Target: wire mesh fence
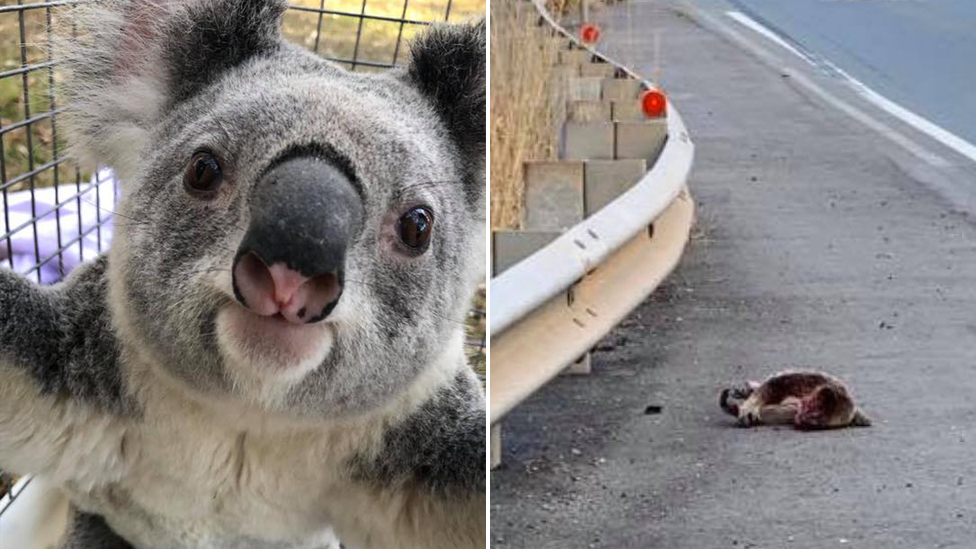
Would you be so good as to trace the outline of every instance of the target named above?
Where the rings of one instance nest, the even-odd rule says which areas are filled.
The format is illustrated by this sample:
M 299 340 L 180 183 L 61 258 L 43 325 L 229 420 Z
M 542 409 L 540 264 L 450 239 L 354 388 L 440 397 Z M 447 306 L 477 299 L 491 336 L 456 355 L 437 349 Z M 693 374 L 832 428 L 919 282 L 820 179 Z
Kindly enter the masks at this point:
M 110 169 L 80 166 L 66 152 L 66 142 L 58 130 L 58 116 L 62 111 L 56 92 L 60 70 L 49 52 L 55 26 L 77 0 L 44 1 L 0 0 L 0 209 L 0 268 L 10 268 L 43 284 L 55 283 L 80 262 L 93 259 L 110 246 L 113 212 L 121 190 Z M 434 22 L 457 22 L 485 14 L 485 0 L 298 0 L 290 4 L 283 21 L 283 33 L 289 39 L 351 70 L 381 71 L 407 62 L 407 42 L 425 26 Z M 477 297 L 467 320 L 466 341 L 471 365 L 483 375 L 485 367 L 485 311 L 483 290 Z M 15 497 L 13 477 L 0 471 L 0 517 Z

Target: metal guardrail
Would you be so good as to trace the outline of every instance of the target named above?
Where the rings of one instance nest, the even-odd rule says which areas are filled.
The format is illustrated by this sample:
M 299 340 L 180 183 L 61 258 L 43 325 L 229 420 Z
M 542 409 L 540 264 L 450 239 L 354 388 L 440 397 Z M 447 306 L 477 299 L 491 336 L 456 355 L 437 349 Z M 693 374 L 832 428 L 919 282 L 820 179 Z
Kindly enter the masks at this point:
M 680 258 L 692 225 L 694 206 L 685 186 L 693 161 L 694 147 L 678 111 L 669 102 L 667 112 L 667 140 L 653 166 L 635 185 L 598 212 L 574 226 L 541 249 L 490 280 L 490 422 L 495 425 L 512 408 L 587 351 L 640 302 L 670 273 Z M 651 89 L 656 87 L 619 63 L 584 44 L 556 22 L 540 0 L 531 0 L 544 21 L 560 34 Z

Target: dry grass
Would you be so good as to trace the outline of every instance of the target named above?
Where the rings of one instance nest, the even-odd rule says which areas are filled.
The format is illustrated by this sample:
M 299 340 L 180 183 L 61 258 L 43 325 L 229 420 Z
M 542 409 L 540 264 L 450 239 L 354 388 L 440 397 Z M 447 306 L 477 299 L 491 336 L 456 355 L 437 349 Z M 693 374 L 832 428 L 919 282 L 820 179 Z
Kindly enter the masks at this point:
M 491 154 L 491 228 L 518 228 L 521 221 L 523 194 L 523 165 L 524 161 L 553 159 L 557 156 L 558 130 L 564 117 L 566 84 L 553 70 L 556 54 L 556 44 L 548 38 L 546 28 L 537 26 L 538 17 L 531 4 L 507 0 L 499 0 L 491 2 L 491 67 L 491 101 L 490 124 Z
M 30 71 L 26 76 L 17 73 L 0 79 L 0 126 L 3 130 L 2 143 L 2 165 L 0 169 L 0 180 L 7 181 L 39 167 L 63 155 L 65 147 L 63 135 L 59 133 L 55 141 L 56 127 L 51 118 L 44 118 L 31 124 L 12 130 L 8 128 L 26 119 L 28 112 L 32 118 L 52 110 L 52 83 L 57 77 L 49 68 Z M 23 13 L 24 49 L 21 48 L 21 15 L 17 13 L 0 13 L 0 71 L 8 71 L 20 68 L 22 64 L 32 65 L 48 62 L 46 14 L 44 10 L 29 10 Z M 58 183 L 74 182 L 76 176 L 74 166 L 64 163 L 57 168 Z M 33 178 L 37 186 L 51 185 L 54 181 L 55 169 L 46 169 Z M 17 190 L 30 186 L 30 181 L 26 180 L 10 189 Z M 0 0 L 3 5 L 11 3 Z
M 376 63 L 404 63 L 408 58 L 408 48 L 406 43 L 422 30 L 424 26 L 390 21 L 364 19 L 361 24 L 358 18 L 343 15 L 327 14 L 321 16 L 317 13 L 289 10 L 284 17 L 283 30 L 285 36 L 311 50 L 330 58 L 349 60 L 355 58 Z M 439 21 L 460 22 L 485 14 L 485 0 L 452 0 L 447 14 L 447 0 L 408 0 L 404 9 L 405 0 L 326 0 L 291 0 L 291 4 L 317 9 L 323 6 L 328 10 L 406 19 L 416 21 Z M 358 65 L 356 70 L 384 70 Z M 357 45 L 357 32 L 360 37 Z
M 469 363 L 475 372 L 483 376 L 487 374 L 486 321 L 486 290 L 483 285 L 476 292 L 472 301 L 472 308 L 465 323 L 465 333 L 467 344 L 467 354 Z
M 547 0 L 546 5 L 550 13 L 558 20 L 570 14 L 575 14 L 579 12 L 580 8 L 581 0 Z

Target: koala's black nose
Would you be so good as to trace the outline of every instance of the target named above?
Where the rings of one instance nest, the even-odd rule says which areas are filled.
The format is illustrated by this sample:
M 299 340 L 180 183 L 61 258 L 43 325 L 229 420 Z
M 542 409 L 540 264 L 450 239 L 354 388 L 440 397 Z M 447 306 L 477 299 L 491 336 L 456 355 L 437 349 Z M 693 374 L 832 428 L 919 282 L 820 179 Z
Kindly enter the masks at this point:
M 234 291 L 239 301 L 256 313 L 265 316 L 280 314 L 287 320 L 297 323 L 315 322 L 323 319 L 334 309 L 342 293 L 347 248 L 362 228 L 363 210 L 362 200 L 349 177 L 328 160 L 309 156 L 299 156 L 279 162 L 266 172 L 257 183 L 251 197 L 251 220 L 234 261 L 233 272 Z

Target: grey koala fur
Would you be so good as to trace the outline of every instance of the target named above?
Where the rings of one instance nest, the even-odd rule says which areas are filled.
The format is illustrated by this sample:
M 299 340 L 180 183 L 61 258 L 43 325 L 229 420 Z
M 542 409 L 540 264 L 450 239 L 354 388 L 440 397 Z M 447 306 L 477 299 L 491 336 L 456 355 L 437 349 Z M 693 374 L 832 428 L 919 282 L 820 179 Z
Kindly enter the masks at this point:
M 336 545 L 335 534 L 350 548 L 481 548 L 485 541 L 485 410 L 483 393 L 463 354 L 463 322 L 473 290 L 484 274 L 485 23 L 433 26 L 414 41 L 410 66 L 378 74 L 350 73 L 288 43 L 278 33 L 284 4 L 277 0 L 102 0 L 73 8 L 71 18 L 80 35 L 60 48 L 68 106 L 66 116 L 76 157 L 112 166 L 123 183 L 112 250 L 53 287 L 41 287 L 0 268 L 0 469 L 44 475 L 62 484 L 71 501 L 74 518 L 64 548 L 316 548 Z M 363 209 L 344 251 L 341 294 L 324 321 L 286 328 L 295 345 L 267 341 L 255 329 L 232 272 L 255 208 L 256 187 L 275 166 L 297 156 L 330 165 L 354 187 Z M 220 158 L 223 180 L 213 195 L 203 199 L 184 190 L 184 171 L 201 148 Z M 434 220 L 429 247 L 421 253 L 404 249 L 396 234 L 401 214 L 419 204 L 429 208 Z M 304 195 L 295 203 L 330 216 L 329 204 Z M 284 228 L 282 238 L 301 239 Z

